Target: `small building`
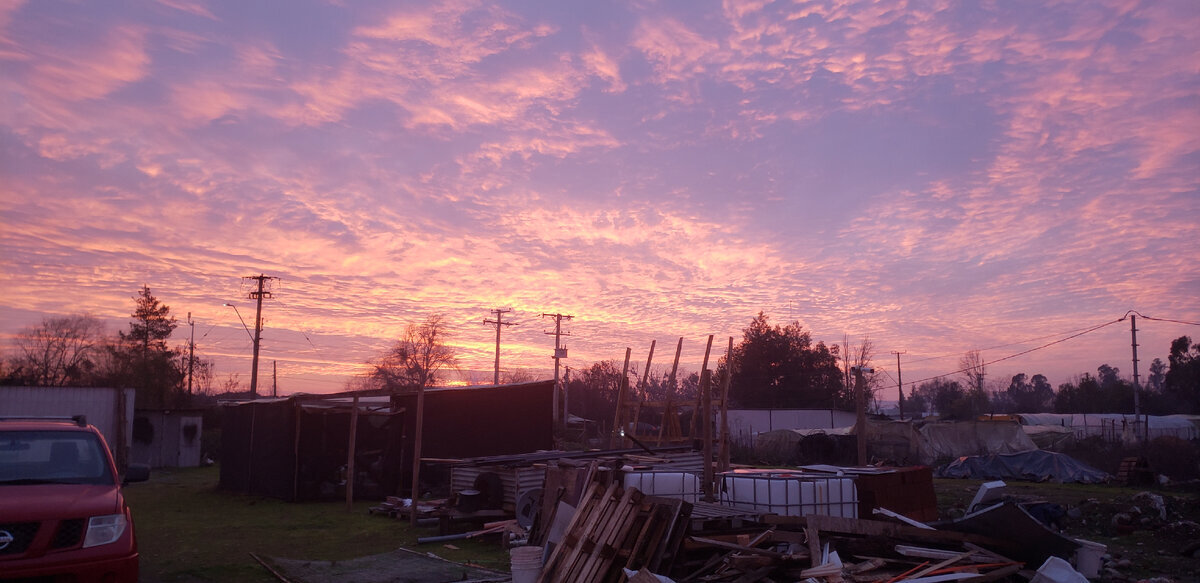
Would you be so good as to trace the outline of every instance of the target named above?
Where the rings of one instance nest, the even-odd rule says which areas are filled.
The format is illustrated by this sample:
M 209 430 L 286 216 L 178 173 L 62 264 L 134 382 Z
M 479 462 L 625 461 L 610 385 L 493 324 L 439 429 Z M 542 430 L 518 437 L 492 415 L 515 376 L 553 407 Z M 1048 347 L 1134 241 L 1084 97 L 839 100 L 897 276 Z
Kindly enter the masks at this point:
M 203 426 L 202 411 L 197 409 L 164 409 L 160 410 L 140 409 L 135 411 L 132 428 L 132 445 L 130 462 L 134 463 L 147 464 L 152 468 L 167 467 L 198 467 L 201 463 L 201 438 Z
M 294 501 L 332 499 L 344 496 L 352 464 L 354 497 L 382 497 L 408 491 L 413 455 L 412 431 L 416 426 L 416 393 L 393 395 L 375 390 L 323 395 L 300 395 L 223 404 L 220 486 L 224 489 Z M 553 448 L 553 380 L 508 385 L 430 388 L 425 393 L 421 459 L 452 459 L 533 452 Z

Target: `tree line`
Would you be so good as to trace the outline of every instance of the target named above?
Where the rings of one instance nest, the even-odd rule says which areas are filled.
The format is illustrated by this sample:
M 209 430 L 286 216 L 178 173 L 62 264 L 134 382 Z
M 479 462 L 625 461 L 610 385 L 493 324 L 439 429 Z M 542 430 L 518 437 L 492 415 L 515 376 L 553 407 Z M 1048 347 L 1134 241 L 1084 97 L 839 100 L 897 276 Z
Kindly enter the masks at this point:
M 169 307 L 157 299 L 148 286 L 143 286 L 134 298 L 134 307 L 127 329 L 110 334 L 101 320 L 89 314 L 47 317 L 39 324 L 27 327 L 16 333 L 12 352 L 0 359 L 0 384 L 12 386 L 63 386 L 133 388 L 136 392 L 135 406 L 142 408 L 169 408 L 189 405 L 195 395 L 212 394 L 213 370 L 212 361 L 201 356 L 192 357 L 185 346 L 169 346 L 169 339 L 178 324 Z M 189 369 L 191 385 L 189 394 Z
M 87 315 L 45 318 L 41 324 L 18 332 L 15 353 L 0 359 L 0 384 L 44 386 L 104 386 L 136 388 L 139 407 L 178 407 L 190 400 L 186 382 L 189 363 L 186 347 L 167 345 L 178 322 L 145 285 L 137 294 L 128 329 L 111 336 L 97 318 Z M 870 339 L 829 344 L 816 340 L 798 321 L 776 326 L 761 312 L 749 321 L 730 354 L 717 356 L 710 379 L 718 387 L 728 378 L 730 407 L 760 409 L 819 408 L 851 409 L 855 405 L 853 367 L 869 367 L 875 351 Z M 1044 375 L 1015 374 L 1004 387 L 988 383 L 985 362 L 976 350 L 964 354 L 958 373 L 915 384 L 900 402 L 907 415 L 934 413 L 946 418 L 967 418 L 990 413 L 1133 413 L 1134 386 L 1116 367 L 1101 364 L 1095 375 L 1084 374 L 1054 389 Z M 377 389 L 401 393 L 444 383 L 458 367 L 457 350 L 451 345 L 443 315 L 435 315 L 408 327 L 390 347 L 368 362 L 367 371 L 348 382 L 347 389 Z M 1167 363 L 1155 358 L 1138 395 L 1141 411 L 1149 414 L 1200 413 L 1200 346 L 1185 335 L 1172 341 Z M 609 359 L 580 368 L 567 368 L 564 384 L 571 413 L 598 420 L 614 418 L 624 365 Z M 643 372 L 634 363 L 625 381 L 633 398 L 650 401 L 694 402 L 702 384 L 699 371 L 672 375 L 660 365 Z M 192 394 L 212 394 L 212 361 L 198 356 L 192 363 Z M 887 386 L 879 373 L 865 375 L 868 409 L 874 409 L 877 393 Z M 501 382 L 533 381 L 535 375 L 524 370 L 506 371 Z M 236 389 L 237 381 L 232 376 L 223 389 Z

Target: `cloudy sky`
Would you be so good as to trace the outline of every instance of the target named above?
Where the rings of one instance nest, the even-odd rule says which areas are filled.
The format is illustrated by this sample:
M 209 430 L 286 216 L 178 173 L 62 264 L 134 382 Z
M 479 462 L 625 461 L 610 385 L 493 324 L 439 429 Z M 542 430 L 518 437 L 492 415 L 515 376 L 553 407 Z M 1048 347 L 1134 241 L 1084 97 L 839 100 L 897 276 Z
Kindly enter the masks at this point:
M 183 320 L 192 312 L 198 351 L 216 360 L 218 380 L 236 372 L 247 383 L 251 342 L 228 301 L 253 325 L 246 275 L 272 275 L 273 298 L 264 304 L 263 375 L 277 361 L 281 391 L 335 392 L 411 322 L 444 313 L 468 376 L 490 382 L 495 330 L 483 323 L 492 309 L 506 308 L 501 367 L 548 373 L 553 344 L 543 312 L 569 314 L 570 366 L 623 357 L 627 346 L 641 363 L 656 339 L 655 363 L 668 363 L 681 336 L 684 368 L 697 369 L 709 333 L 720 350 L 761 310 L 777 323 L 797 320 L 825 343 L 869 338 L 892 377 L 901 351 L 905 383 L 952 371 L 965 350 L 981 349 L 995 379 L 1043 372 L 1056 385 L 1106 363 L 1132 373 L 1128 320 L 1009 359 L 1136 311 L 1159 320 L 1138 320 L 1142 375 L 1180 334 L 1199 335 L 1200 277 L 1200 3 L 1182 1 L 625 1 L 260 2 L 183 0 L 90 2 L 0 0 L 0 333 L 9 345 L 15 332 L 50 315 L 89 312 L 122 329 L 144 283 Z

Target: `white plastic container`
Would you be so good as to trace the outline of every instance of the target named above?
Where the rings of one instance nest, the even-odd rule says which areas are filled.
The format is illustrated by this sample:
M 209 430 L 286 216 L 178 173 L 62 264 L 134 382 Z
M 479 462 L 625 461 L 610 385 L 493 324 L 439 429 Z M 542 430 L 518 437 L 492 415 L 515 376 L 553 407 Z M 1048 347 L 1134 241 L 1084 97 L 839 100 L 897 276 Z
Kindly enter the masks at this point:
M 512 548 L 510 552 L 512 583 L 536 583 L 542 569 L 544 549 L 540 546 L 525 546 Z
M 1055 556 L 1050 556 L 1036 572 L 1030 583 L 1088 583 L 1087 578 L 1081 573 L 1075 570 L 1067 561 Z
M 695 474 L 679 472 L 629 472 L 624 475 L 623 484 L 624 488 L 633 487 L 646 494 L 680 499 L 693 504 L 701 498 L 700 480 Z
M 721 503 L 732 507 L 790 516 L 820 515 L 853 518 L 858 518 L 858 500 L 856 487 L 852 478 L 813 475 L 787 471 L 782 472 L 741 471 L 721 474 Z
M 1089 579 L 1094 578 L 1099 576 L 1101 566 L 1102 558 L 1107 549 L 1106 545 L 1081 539 L 1074 539 L 1082 546 L 1076 551 L 1075 560 L 1075 569 Z

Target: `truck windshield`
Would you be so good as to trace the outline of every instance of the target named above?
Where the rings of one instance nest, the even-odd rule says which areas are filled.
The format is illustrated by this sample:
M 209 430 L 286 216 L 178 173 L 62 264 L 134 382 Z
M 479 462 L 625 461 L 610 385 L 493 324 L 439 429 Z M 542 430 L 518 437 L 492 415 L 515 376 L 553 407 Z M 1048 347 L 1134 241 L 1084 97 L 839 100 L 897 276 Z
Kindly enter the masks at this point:
M 94 433 L 76 431 L 0 431 L 0 485 L 60 483 L 69 484 L 113 484 L 114 480 L 104 446 Z

